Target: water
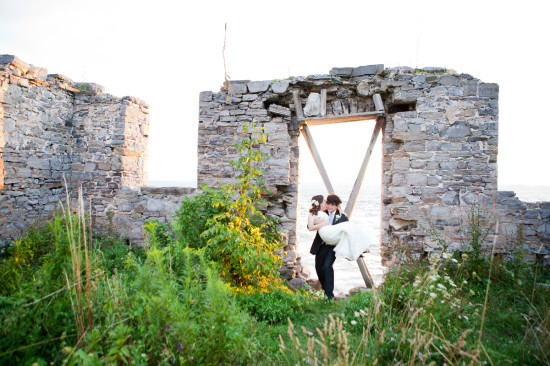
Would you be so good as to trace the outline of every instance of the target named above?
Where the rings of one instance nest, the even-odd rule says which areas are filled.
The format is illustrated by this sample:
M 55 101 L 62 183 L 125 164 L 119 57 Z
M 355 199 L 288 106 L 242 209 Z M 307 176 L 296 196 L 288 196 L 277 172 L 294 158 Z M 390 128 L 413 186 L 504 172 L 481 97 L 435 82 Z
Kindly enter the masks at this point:
M 381 196 L 379 187 L 374 188 L 364 185 L 361 190 L 352 214 L 351 221 L 362 228 L 367 234 L 371 240 L 370 252 L 365 257 L 366 264 L 376 285 L 380 284 L 387 269 L 381 265 L 380 250 L 380 218 Z M 326 197 L 326 188 L 321 184 L 300 184 L 299 229 L 299 241 L 298 250 L 302 259 L 302 263 L 310 269 L 313 278 L 317 278 L 314 266 L 314 256 L 308 253 L 315 236 L 315 232 L 310 232 L 307 228 L 307 219 L 309 212 L 311 197 L 318 194 L 322 194 Z M 334 265 L 335 275 L 335 293 L 346 293 L 351 288 L 365 285 L 357 263 L 348 261 L 344 259 L 337 259 Z M 506 190 L 515 191 L 518 198 L 525 202 L 550 201 L 550 186 L 508 186 L 499 186 L 499 190 Z M 345 208 L 352 186 L 348 185 L 335 186 L 336 192 L 344 202 L 341 207 Z
M 364 260 L 376 285 L 381 283 L 385 269 L 381 264 L 380 249 L 380 205 L 381 196 L 379 188 L 363 187 L 357 199 L 350 221 L 364 230 L 371 241 L 370 253 L 365 255 Z M 322 194 L 326 197 L 326 190 L 323 185 L 313 184 L 300 184 L 299 218 L 299 241 L 298 250 L 302 259 L 302 264 L 309 268 L 313 278 L 317 278 L 314 266 L 315 257 L 309 253 L 310 248 L 315 236 L 316 232 L 312 232 L 307 229 L 307 219 L 309 212 L 311 197 L 318 194 Z M 365 285 L 362 275 L 356 262 L 338 258 L 334 264 L 335 278 L 335 294 L 348 292 L 351 288 Z M 352 187 L 351 185 L 335 185 L 336 192 L 343 201 L 341 207 L 345 209 Z

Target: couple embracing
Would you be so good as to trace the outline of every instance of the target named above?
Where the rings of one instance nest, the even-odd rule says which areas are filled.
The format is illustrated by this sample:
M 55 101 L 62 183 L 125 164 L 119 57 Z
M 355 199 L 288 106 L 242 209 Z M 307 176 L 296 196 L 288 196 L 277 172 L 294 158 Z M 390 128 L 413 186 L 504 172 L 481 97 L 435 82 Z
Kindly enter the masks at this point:
M 350 260 L 356 260 L 370 245 L 368 238 L 364 232 L 356 226 L 350 223 L 345 213 L 340 210 L 341 199 L 335 194 L 331 194 L 326 197 L 326 201 L 322 195 L 317 195 L 312 198 L 310 213 L 307 226 L 310 231 L 317 231 L 317 233 L 311 247 L 310 253 L 315 255 L 315 267 L 319 280 L 328 299 L 334 298 L 334 274 L 333 265 L 336 257 L 341 257 Z

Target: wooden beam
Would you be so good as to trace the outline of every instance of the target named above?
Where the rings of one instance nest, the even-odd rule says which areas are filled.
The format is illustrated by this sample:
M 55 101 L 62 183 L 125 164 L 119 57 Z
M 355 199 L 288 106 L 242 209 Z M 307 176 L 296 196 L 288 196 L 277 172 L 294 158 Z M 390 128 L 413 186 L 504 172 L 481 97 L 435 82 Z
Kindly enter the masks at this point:
M 310 126 L 314 126 L 321 125 L 338 123 L 353 122 L 361 120 L 374 120 L 383 113 L 379 112 L 368 112 L 364 113 L 360 113 L 343 115 L 326 117 L 309 117 L 302 123 L 306 123 Z
M 373 151 L 374 146 L 384 122 L 384 118 L 378 118 L 369 144 L 357 177 L 345 209 L 346 214 L 350 217 L 357 199 L 359 191 L 361 187 L 369 161 Z
M 307 144 L 311 152 L 318 169 L 320 173 L 326 188 L 329 193 L 333 193 L 334 189 L 331 183 L 325 168 L 323 164 L 319 153 L 313 139 L 312 135 L 307 124 L 303 124 L 302 129 L 304 133 L 304 137 Z
M 294 90 L 293 93 L 293 101 L 295 106 L 296 116 L 297 116 L 299 120 L 303 120 L 304 116 L 303 113 L 302 104 L 300 96 L 300 91 L 298 90 Z
M 362 275 L 364 281 L 367 288 L 372 288 L 374 287 L 374 283 L 366 265 L 362 256 L 360 256 L 356 261 L 358 265 Z
M 385 111 L 381 96 L 379 95 L 381 94 L 375 94 L 373 95 L 373 99 L 375 106 L 376 110 L 379 112 L 383 112 Z
M 320 99 L 321 104 L 320 107 L 320 115 L 324 117 L 325 115 L 326 117 L 326 107 L 327 93 L 327 89 L 323 89 L 321 90 Z

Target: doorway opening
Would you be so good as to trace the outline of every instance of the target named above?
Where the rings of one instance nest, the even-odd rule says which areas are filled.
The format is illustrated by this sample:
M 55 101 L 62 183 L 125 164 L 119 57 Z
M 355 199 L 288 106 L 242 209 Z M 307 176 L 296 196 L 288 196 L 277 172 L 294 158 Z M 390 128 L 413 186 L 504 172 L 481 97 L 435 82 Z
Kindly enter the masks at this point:
M 364 120 L 344 123 L 320 125 L 309 128 L 334 189 L 334 193 L 338 194 L 342 200 L 342 209 L 346 208 L 359 171 L 376 124 L 375 120 Z M 380 240 L 382 168 L 382 138 L 379 134 L 370 158 L 366 172 L 353 209 L 353 216 L 349 219 L 366 232 L 371 242 L 370 252 L 363 255 L 365 263 L 376 285 L 381 282 L 384 270 L 381 264 L 380 247 Z M 299 237 L 298 246 L 303 266 L 309 269 L 312 278 L 317 278 L 314 267 L 315 257 L 308 252 L 316 233 L 307 230 L 307 219 L 311 205 L 311 197 L 318 194 L 328 195 L 327 189 L 303 134 L 300 135 L 299 188 Z M 338 258 L 334 264 L 336 293 L 344 293 L 355 287 L 365 287 L 365 282 L 356 262 Z

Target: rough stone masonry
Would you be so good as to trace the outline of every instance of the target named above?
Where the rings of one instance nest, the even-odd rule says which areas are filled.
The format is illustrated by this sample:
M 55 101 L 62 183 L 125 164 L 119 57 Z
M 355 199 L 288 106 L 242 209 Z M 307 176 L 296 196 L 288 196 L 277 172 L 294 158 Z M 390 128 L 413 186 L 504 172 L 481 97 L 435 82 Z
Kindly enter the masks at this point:
M 300 267 L 298 250 L 299 140 L 302 123 L 309 118 L 349 116 L 375 111 L 373 95 L 379 94 L 384 102 L 383 157 L 381 236 L 381 251 L 383 264 L 392 264 L 396 248 L 407 247 L 416 257 L 441 249 L 434 233 L 445 239 L 452 249 L 468 250 L 465 220 L 472 207 L 482 206 L 489 221 L 499 223 L 486 239 L 485 250 L 496 240 L 496 249 L 505 254 L 517 249 L 541 260 L 550 250 L 550 202 L 525 203 L 518 200 L 513 192 L 499 192 L 497 182 L 498 125 L 498 84 L 482 82 L 467 74 L 457 74 L 441 68 L 412 69 L 407 67 L 384 68 L 382 64 L 356 67 L 335 68 L 327 75 L 315 75 L 276 81 L 230 81 L 218 92 L 202 92 L 199 97 L 198 150 L 198 183 L 212 186 L 233 179 L 235 174 L 229 163 L 238 157 L 233 144 L 243 138 L 242 125 L 251 121 L 268 133 L 268 142 L 262 149 L 270 155 L 265 163 L 270 194 L 266 213 L 281 218 L 287 244 L 283 274 L 288 278 L 307 278 Z M 74 198 L 79 187 L 91 209 L 95 227 L 101 230 L 114 225 L 132 241 L 143 241 L 142 223 L 146 220 L 170 221 L 184 196 L 198 194 L 195 188 L 147 188 L 147 145 L 149 118 L 147 103 L 132 97 L 119 98 L 105 93 L 103 87 L 95 84 L 75 83 L 66 77 L 26 63 L 15 56 L 0 55 L 0 241 L 5 243 L 23 234 L 26 227 L 51 217 L 59 202 L 65 201 L 64 180 Z M 293 92 L 299 94 L 305 117 L 299 121 Z

